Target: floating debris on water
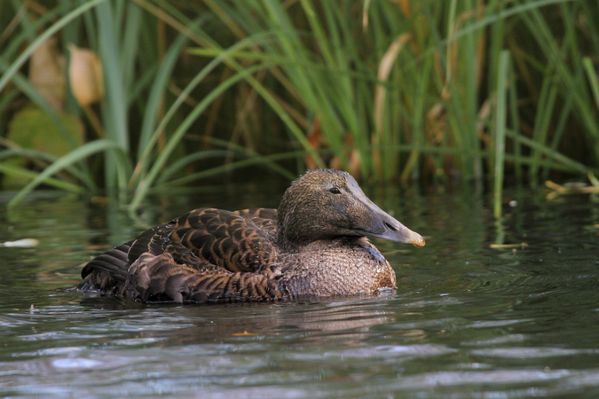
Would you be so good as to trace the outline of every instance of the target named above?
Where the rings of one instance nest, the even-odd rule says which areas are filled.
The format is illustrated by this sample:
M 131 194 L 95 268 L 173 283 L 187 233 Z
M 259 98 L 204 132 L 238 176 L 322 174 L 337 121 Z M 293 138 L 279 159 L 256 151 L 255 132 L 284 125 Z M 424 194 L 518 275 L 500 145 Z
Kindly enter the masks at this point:
M 239 332 L 235 332 L 231 334 L 231 336 L 240 337 L 252 336 L 256 336 L 257 334 L 250 332 L 249 332 L 246 330 Z
M 2 242 L 0 243 L 0 247 L 6 247 L 25 248 L 36 247 L 39 243 L 38 239 L 26 238 L 25 239 L 21 239 L 13 241 L 8 241 Z
M 488 246 L 492 249 L 524 249 L 528 247 L 528 245 L 525 241 L 520 243 L 503 244 L 497 243 L 493 243 Z
M 551 190 L 547 195 L 547 199 L 551 200 L 556 198 L 561 195 L 591 194 L 599 194 L 599 184 L 596 178 L 590 173 L 588 177 L 591 185 L 584 182 L 571 182 L 563 184 L 559 184 L 549 180 L 545 181 L 545 186 Z

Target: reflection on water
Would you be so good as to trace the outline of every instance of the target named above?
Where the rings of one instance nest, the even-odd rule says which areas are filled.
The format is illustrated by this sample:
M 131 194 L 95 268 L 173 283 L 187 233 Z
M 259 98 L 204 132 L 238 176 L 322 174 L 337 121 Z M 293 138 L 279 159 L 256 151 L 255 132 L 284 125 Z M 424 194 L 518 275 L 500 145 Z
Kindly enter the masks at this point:
M 140 221 L 132 222 L 120 209 L 85 203 L 73 197 L 44 193 L 19 210 L 1 212 L 0 241 L 33 238 L 41 242 L 37 248 L 2 248 L 2 278 L 0 284 L 0 396 L 39 397 L 177 396 L 210 398 L 251 397 L 311 398 L 330 397 L 494 397 L 595 396 L 599 393 L 599 258 L 597 254 L 599 205 L 593 197 L 567 197 L 548 203 L 539 192 L 517 191 L 510 193 L 517 207 L 506 206 L 504 218 L 496 224 L 485 197 L 472 192 L 445 194 L 401 193 L 388 188 L 372 195 L 407 225 L 429 237 L 426 249 L 418 250 L 382 242 L 380 246 L 397 270 L 399 288 L 396 295 L 382 298 L 347 298 L 301 303 L 194 306 L 144 306 L 109 298 L 85 297 L 70 288 L 78 281 L 79 264 L 93 255 L 136 234 L 147 225 L 167 219 L 197 205 L 233 208 L 261 205 L 276 206 L 282 185 L 263 187 L 229 186 L 184 196 L 158 199 L 145 209 Z M 525 249 L 490 250 L 490 243 L 528 243 Z

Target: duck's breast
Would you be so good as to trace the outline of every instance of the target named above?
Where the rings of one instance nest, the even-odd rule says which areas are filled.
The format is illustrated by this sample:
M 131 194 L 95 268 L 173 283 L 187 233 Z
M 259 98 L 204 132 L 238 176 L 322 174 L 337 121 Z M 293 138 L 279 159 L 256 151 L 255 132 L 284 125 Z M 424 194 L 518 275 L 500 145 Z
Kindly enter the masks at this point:
M 281 282 L 285 291 L 293 298 L 308 297 L 320 297 L 366 295 L 377 295 L 381 289 L 396 289 L 396 280 L 394 271 L 388 262 L 372 244 L 365 239 L 348 242 L 344 240 L 332 241 L 316 241 L 300 249 L 296 252 L 287 254 L 280 259 L 284 264 Z

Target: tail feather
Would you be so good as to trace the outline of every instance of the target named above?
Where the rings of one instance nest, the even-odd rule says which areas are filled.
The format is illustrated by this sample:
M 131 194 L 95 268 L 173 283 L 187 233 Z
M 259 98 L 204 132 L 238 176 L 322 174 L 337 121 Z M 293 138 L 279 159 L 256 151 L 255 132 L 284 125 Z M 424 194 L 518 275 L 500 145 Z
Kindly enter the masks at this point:
M 90 290 L 98 290 L 111 293 L 123 286 L 127 278 L 127 273 L 129 266 L 129 262 L 128 253 L 131 246 L 132 242 L 128 242 L 99 255 L 84 266 L 81 272 L 82 280 L 79 286 L 80 289 L 85 291 Z

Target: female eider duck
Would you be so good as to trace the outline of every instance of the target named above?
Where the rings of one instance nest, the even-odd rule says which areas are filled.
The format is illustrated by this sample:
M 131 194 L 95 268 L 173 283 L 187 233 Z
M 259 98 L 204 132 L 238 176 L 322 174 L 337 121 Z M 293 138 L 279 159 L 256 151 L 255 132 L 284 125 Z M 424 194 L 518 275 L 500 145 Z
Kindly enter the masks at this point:
M 143 302 L 209 303 L 224 302 L 258 302 L 320 297 L 363 295 L 375 295 L 382 290 L 397 288 L 395 274 L 389 263 L 365 236 L 371 236 L 422 247 L 426 243 L 421 235 L 407 228 L 368 199 L 352 176 L 346 172 L 334 170 L 312 170 L 295 180 L 285 192 L 278 209 L 261 208 L 232 211 L 209 208 L 196 209 L 176 219 L 143 232 L 139 237 L 98 256 L 84 266 L 80 288 L 85 291 L 93 290 Z

